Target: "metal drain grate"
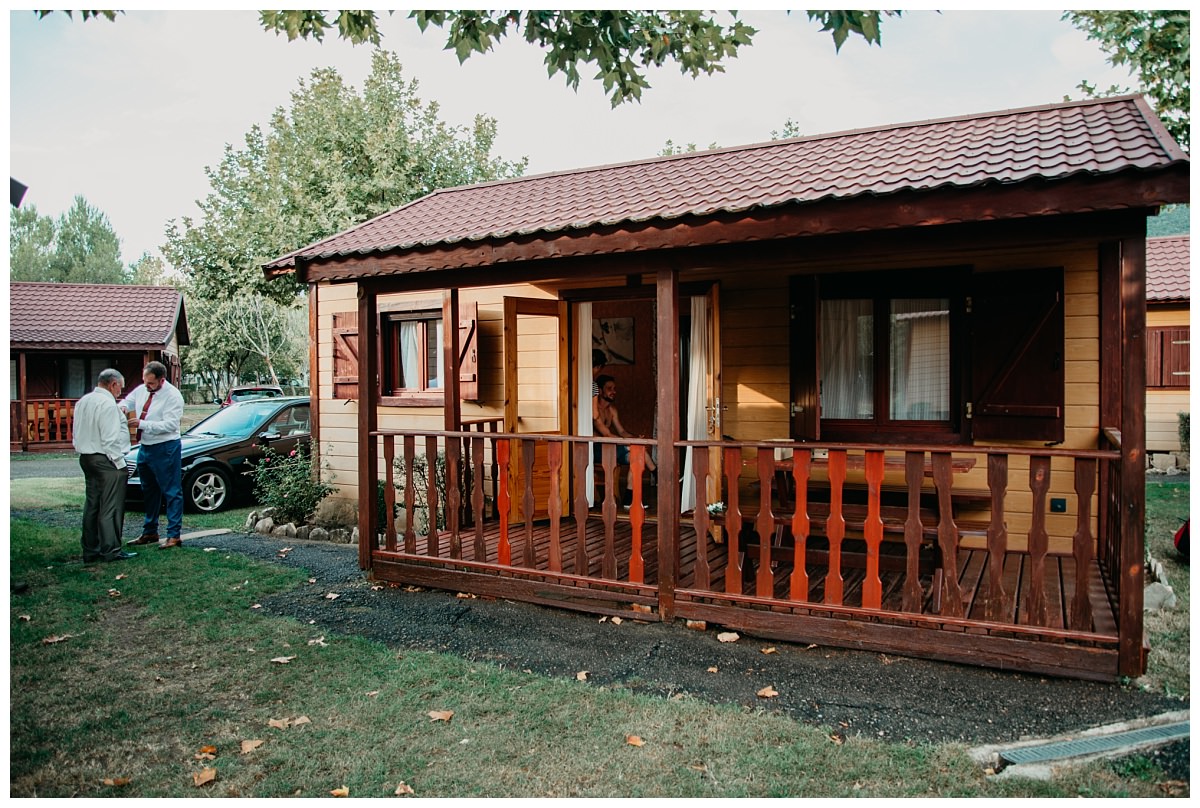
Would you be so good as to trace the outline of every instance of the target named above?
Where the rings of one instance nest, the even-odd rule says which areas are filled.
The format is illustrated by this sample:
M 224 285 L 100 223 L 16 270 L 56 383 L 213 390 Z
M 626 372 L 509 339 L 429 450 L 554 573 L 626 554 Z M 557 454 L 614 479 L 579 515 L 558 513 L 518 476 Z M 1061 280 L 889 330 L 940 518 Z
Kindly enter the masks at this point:
M 1104 736 L 1052 743 L 1005 751 L 1000 754 L 1001 759 L 1010 764 L 1020 764 L 1089 755 L 1149 742 L 1165 742 L 1188 737 L 1190 733 L 1190 721 L 1122 732 Z

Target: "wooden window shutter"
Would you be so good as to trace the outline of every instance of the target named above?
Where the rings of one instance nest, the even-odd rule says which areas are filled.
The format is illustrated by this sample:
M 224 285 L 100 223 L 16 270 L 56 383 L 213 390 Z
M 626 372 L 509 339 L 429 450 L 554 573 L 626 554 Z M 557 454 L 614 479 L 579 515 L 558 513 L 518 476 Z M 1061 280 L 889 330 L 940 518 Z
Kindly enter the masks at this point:
M 1163 383 L 1163 333 L 1164 329 L 1151 327 L 1146 329 L 1147 358 L 1146 363 L 1146 386 L 1150 388 L 1161 387 Z
M 1019 440 L 1061 442 L 1064 437 L 1065 382 L 1064 343 L 1063 275 L 1061 267 L 981 274 L 973 277 L 969 308 L 970 317 L 972 437 L 984 440 Z
M 459 396 L 461 400 L 474 401 L 479 400 L 478 323 L 478 303 L 473 301 L 468 303 L 460 304 L 459 319 L 459 379 L 460 389 Z
M 333 344 L 333 398 L 338 399 L 358 399 L 358 311 L 346 312 L 334 313 L 332 330 Z
M 1190 388 L 1190 327 L 1172 327 L 1164 329 L 1163 346 L 1163 385 L 1169 387 Z

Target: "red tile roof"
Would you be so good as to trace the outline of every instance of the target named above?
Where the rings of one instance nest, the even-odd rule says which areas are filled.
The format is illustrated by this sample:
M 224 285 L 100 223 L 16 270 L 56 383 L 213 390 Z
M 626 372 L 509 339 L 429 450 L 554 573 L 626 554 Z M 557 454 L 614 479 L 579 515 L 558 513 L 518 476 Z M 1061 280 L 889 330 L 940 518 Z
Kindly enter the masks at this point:
M 1146 297 L 1149 302 L 1165 302 L 1190 301 L 1190 237 L 1185 235 L 1168 237 L 1148 238 L 1146 244 Z
M 537 234 L 562 234 L 610 225 L 676 219 L 917 190 L 964 188 L 1162 168 L 1187 159 L 1140 96 L 1124 96 L 805 137 L 442 190 L 266 264 L 267 270 L 293 267 L 296 259 L 334 258 Z
M 108 347 L 130 350 L 160 348 L 170 342 L 178 327 L 180 343 L 187 344 L 188 336 L 182 293 L 172 287 L 118 285 L 43 283 L 10 283 L 10 341 L 12 348 L 101 349 Z

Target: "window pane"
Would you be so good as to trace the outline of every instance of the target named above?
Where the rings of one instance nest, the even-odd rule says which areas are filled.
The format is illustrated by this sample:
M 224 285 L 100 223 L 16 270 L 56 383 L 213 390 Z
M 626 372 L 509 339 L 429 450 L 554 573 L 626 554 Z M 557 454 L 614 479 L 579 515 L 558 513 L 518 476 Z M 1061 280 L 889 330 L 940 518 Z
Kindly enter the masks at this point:
M 399 332 L 399 378 L 396 385 L 397 389 L 420 389 L 420 330 L 423 324 L 419 321 L 401 321 Z
M 890 417 L 894 420 L 949 420 L 949 301 L 945 299 L 900 299 L 891 301 L 890 328 Z
M 822 417 L 833 419 L 865 419 L 873 417 L 873 306 L 872 300 L 823 300 L 821 304 L 821 399 Z
M 442 320 L 436 320 L 426 321 L 427 331 L 426 358 L 429 380 L 428 387 L 433 390 L 442 388 L 441 376 L 443 364 L 442 338 L 443 340 Z

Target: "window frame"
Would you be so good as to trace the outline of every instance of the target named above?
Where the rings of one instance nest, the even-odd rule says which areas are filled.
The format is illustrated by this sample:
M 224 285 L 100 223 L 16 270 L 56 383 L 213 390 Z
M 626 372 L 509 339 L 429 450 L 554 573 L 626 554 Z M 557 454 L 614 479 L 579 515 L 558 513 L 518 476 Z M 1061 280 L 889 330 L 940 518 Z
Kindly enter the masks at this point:
M 381 343 L 380 360 L 380 404 L 387 406 L 443 406 L 445 402 L 445 380 L 440 388 L 428 387 L 429 379 L 444 374 L 444 368 L 437 368 L 432 375 L 428 357 L 431 337 L 436 343 L 436 327 L 430 328 L 432 321 L 441 322 L 444 333 L 443 308 L 439 301 L 382 302 L 378 309 L 380 319 L 379 336 Z M 419 371 L 421 386 L 417 388 L 398 388 L 393 386 L 395 381 L 400 378 L 400 330 L 402 322 L 420 321 L 424 326 L 419 330 Z M 444 350 L 444 346 L 437 346 L 435 350 Z
M 872 301 L 873 337 L 873 417 L 869 419 L 835 419 L 826 417 L 821 409 L 819 430 L 822 440 L 854 442 L 899 442 L 953 444 L 966 442 L 961 414 L 965 395 L 966 292 L 971 270 L 966 267 L 953 267 L 841 273 L 821 276 L 817 292 L 817 340 L 821 344 L 820 316 L 821 304 L 828 300 L 851 299 Z M 901 420 L 890 417 L 891 375 L 891 303 L 898 299 L 947 299 L 949 312 L 949 341 L 948 418 L 944 420 Z M 818 397 L 824 382 L 823 372 L 818 370 Z

